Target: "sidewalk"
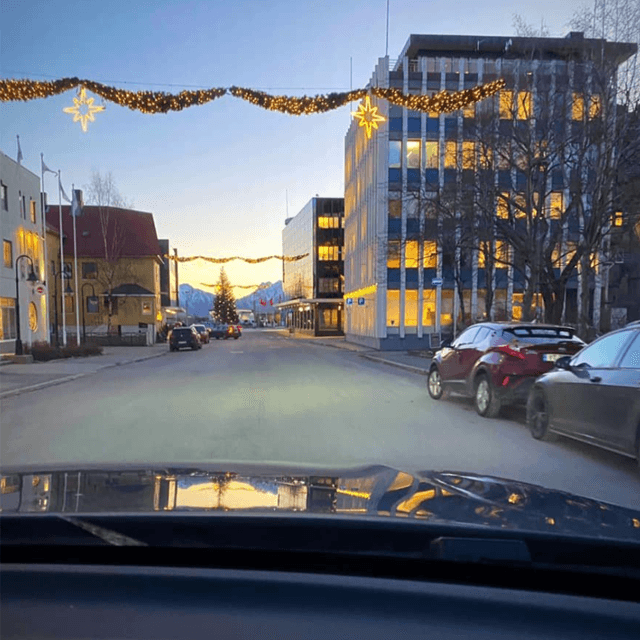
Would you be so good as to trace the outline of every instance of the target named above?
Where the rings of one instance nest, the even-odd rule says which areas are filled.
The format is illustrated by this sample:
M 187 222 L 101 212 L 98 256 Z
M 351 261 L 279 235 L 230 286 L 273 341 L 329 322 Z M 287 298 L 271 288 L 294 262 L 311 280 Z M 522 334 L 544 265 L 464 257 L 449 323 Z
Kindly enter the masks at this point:
M 2 366 L 0 370 L 0 398 L 6 397 L 58 384 L 93 374 L 103 369 L 134 363 L 161 356 L 168 352 L 168 344 L 156 344 L 148 347 L 104 347 L 103 355 L 55 360 L 47 362 L 35 362 L 31 364 L 13 364 Z
M 318 345 L 332 347 L 345 350 L 357 352 L 371 352 L 376 353 L 378 352 L 368 347 L 346 342 L 346 341 L 344 336 L 324 336 L 318 337 L 300 333 L 295 333 L 291 334 L 287 329 L 279 329 L 275 332 L 284 337 L 290 339 L 305 340 Z

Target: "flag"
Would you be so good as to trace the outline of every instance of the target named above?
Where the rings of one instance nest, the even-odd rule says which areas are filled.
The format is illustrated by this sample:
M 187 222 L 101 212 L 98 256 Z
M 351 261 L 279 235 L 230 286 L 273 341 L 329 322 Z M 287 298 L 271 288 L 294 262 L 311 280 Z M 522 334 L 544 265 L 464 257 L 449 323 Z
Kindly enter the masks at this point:
M 273 306 L 273 298 L 271 298 L 270 301 L 270 306 Z
M 261 305 L 263 306 L 267 306 L 266 303 L 267 302 L 261 299 L 260 302 Z
M 73 201 L 72 200 L 71 215 L 74 217 L 80 216 L 83 205 L 83 200 L 82 191 L 77 189 L 73 189 L 72 193 L 72 197 Z
M 41 162 L 41 171 L 43 174 L 49 172 L 54 174 L 58 172 L 56 172 L 48 168 L 42 157 Z
M 17 135 L 17 163 L 20 165 L 23 159 L 23 156 L 20 143 L 19 135 Z
M 59 179 L 59 187 L 62 197 L 67 203 L 71 203 L 71 201 L 65 192 L 62 186 L 60 178 Z

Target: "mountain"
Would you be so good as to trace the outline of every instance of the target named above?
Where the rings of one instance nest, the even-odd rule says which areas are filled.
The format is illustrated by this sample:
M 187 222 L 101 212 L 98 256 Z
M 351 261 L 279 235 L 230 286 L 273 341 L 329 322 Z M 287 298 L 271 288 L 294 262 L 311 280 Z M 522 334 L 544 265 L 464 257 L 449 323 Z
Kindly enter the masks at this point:
M 209 310 L 213 308 L 213 304 L 215 296 L 211 293 L 203 291 L 185 283 L 179 286 L 179 306 L 185 308 L 188 314 L 201 317 L 207 317 L 209 314 Z
M 237 308 L 242 309 L 255 309 L 258 313 L 263 312 L 273 312 L 273 307 L 269 304 L 272 299 L 274 304 L 284 301 L 284 297 L 282 285 L 282 281 L 278 281 L 274 283 L 268 282 L 260 284 L 262 288 L 244 297 L 237 300 Z M 261 300 L 266 302 L 266 306 L 260 305 Z

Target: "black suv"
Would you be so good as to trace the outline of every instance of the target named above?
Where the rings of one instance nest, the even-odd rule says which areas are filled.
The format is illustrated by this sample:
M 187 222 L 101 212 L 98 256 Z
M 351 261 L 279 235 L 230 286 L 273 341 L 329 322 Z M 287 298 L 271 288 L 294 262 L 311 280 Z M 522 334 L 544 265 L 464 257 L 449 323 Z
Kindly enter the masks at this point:
M 172 330 L 169 336 L 169 343 L 170 351 L 176 351 L 182 348 L 191 348 L 192 350 L 196 350 L 202 348 L 202 346 L 198 332 L 194 327 L 177 327 Z

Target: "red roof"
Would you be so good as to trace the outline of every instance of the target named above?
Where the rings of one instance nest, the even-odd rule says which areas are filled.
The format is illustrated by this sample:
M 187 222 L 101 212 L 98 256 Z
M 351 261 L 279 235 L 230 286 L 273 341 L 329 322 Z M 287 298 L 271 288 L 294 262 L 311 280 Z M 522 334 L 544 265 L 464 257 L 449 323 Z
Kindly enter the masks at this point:
M 104 215 L 101 221 L 100 208 L 96 206 L 85 206 L 76 221 L 77 248 L 79 257 L 105 258 L 105 248 L 102 228 L 104 222 L 110 244 L 113 257 L 137 257 L 160 256 L 161 252 L 154 223 L 153 214 L 126 209 L 111 207 L 102 207 Z M 65 253 L 73 253 L 73 223 L 70 206 L 62 206 L 63 231 L 68 239 L 65 245 Z M 46 216 L 47 224 L 57 232 L 59 228 L 59 206 L 50 204 Z

